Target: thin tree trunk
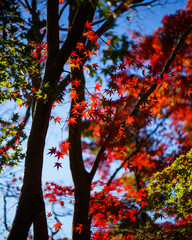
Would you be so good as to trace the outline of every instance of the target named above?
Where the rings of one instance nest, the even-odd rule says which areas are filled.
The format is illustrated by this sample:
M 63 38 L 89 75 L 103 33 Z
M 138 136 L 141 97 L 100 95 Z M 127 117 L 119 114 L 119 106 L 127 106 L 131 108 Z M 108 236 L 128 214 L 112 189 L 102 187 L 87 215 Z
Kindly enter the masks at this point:
M 81 117 L 76 118 L 77 123 L 73 126 L 69 124 L 69 137 L 70 147 L 69 152 L 70 162 L 70 166 L 75 187 L 75 204 L 73 218 L 73 227 L 72 240 L 90 240 L 90 233 L 89 210 L 90 192 L 91 186 L 90 175 L 85 169 L 83 160 L 81 142 L 81 127 L 82 121 Z M 85 81 L 84 76 L 82 70 L 76 70 L 72 73 L 81 80 L 81 85 L 76 88 L 77 94 L 78 94 L 78 98 L 77 102 L 82 102 L 84 99 L 84 91 Z M 71 104 L 71 112 L 70 116 L 73 116 L 73 105 L 75 104 L 74 99 Z M 80 228 L 78 231 L 78 226 Z

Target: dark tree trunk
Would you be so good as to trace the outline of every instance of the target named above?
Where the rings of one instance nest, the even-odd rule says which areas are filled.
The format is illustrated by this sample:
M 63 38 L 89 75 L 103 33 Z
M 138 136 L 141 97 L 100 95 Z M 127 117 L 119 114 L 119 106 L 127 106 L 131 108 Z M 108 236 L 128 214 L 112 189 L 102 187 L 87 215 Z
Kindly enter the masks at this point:
M 90 190 L 90 185 L 88 182 L 86 186 L 86 184 L 82 187 L 78 189 L 76 187 L 75 194 L 75 204 L 73 220 L 73 234 L 72 239 L 75 240 L 89 240 L 90 238 L 90 222 L 88 217 L 89 215 L 89 210 Z M 80 224 L 82 224 L 81 231 L 80 229 L 79 231 L 75 228 L 81 226 Z
M 25 165 L 25 172 L 24 177 L 23 184 L 15 218 L 9 235 L 7 240 L 25 240 L 27 237 L 29 229 L 36 216 L 43 214 L 44 210 L 44 204 L 42 190 L 41 185 L 41 181 L 43 158 L 43 154 L 46 134 L 47 132 L 51 109 L 52 101 L 50 101 L 45 104 L 40 100 L 37 105 L 35 116 L 33 121 L 31 130 L 28 142 Z M 45 234 L 41 240 L 48 240 L 48 234 Z
M 69 125 L 69 137 L 70 147 L 69 152 L 70 162 L 70 166 L 75 187 L 75 204 L 73 218 L 73 227 L 72 240 L 90 240 L 90 233 L 89 210 L 90 192 L 91 186 L 90 175 L 85 169 L 82 155 L 81 138 L 81 127 L 82 121 L 81 117 L 76 118 L 77 124 L 73 125 L 75 126 Z M 85 81 L 84 76 L 82 70 L 76 70 L 72 73 L 81 81 L 81 85 L 76 88 L 78 95 L 78 102 L 82 102 L 84 99 L 84 91 Z M 72 110 L 75 103 L 76 102 L 72 101 L 71 106 L 71 117 L 73 114 Z M 76 229 L 81 226 L 81 229 Z
M 44 209 L 41 213 L 36 216 L 33 222 L 33 228 L 34 236 L 34 240 L 46 239 L 46 236 L 48 236 L 48 232 L 47 225 L 46 217 L 45 206 Z

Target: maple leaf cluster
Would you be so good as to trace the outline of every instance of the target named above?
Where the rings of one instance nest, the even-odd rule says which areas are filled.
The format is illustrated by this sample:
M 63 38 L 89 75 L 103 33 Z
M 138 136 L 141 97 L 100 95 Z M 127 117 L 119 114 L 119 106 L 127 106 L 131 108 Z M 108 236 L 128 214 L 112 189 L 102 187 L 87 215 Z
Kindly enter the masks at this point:
M 53 156 L 57 158 L 57 162 L 56 161 L 54 167 L 56 167 L 58 171 L 60 167 L 61 169 L 62 167 L 61 163 L 58 162 L 60 159 L 61 157 L 63 160 L 64 156 L 64 155 L 68 155 L 68 151 L 70 147 L 70 145 L 67 139 L 66 141 L 61 143 L 60 146 L 60 150 L 56 150 L 58 149 L 55 147 L 50 148 L 48 154 L 52 155 L 50 156 L 55 155 Z

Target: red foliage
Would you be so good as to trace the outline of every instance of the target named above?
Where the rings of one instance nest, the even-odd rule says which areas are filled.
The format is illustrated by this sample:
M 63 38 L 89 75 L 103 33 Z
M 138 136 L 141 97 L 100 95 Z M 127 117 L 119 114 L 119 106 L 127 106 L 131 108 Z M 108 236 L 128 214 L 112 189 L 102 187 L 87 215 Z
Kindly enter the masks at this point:
M 88 170 L 94 166 L 95 157 L 99 161 L 98 173 L 102 180 L 92 183 L 92 193 L 90 199 L 89 213 L 92 221 L 92 239 L 112 239 L 117 228 L 125 230 L 120 239 L 133 239 L 138 232 L 137 226 L 151 219 L 147 212 L 148 202 L 145 188 L 147 183 L 154 173 L 161 170 L 171 164 L 176 156 L 181 152 L 186 152 L 191 146 L 192 119 L 191 104 L 192 83 L 191 46 L 191 33 L 187 38 L 176 55 L 169 70 L 164 71 L 167 63 L 177 47 L 178 38 L 188 29 L 192 21 L 191 1 L 188 1 L 186 9 L 177 11 L 174 15 L 166 15 L 162 21 L 162 26 L 151 36 L 142 36 L 138 33 L 133 33 L 133 37 L 137 40 L 137 44 L 131 44 L 131 48 L 128 54 L 124 56 L 123 61 L 109 67 L 110 73 L 107 85 L 97 81 L 94 86 L 87 88 L 81 79 L 75 78 L 71 80 L 72 86 L 69 90 L 68 95 L 72 103 L 69 117 L 67 121 L 69 126 L 76 127 L 80 123 L 83 137 L 81 146 L 86 158 L 84 162 Z M 57 198 L 63 195 L 73 195 L 73 189 L 59 186 L 54 183 L 47 183 L 45 197 L 50 202 L 64 206 L 64 201 Z M 69 60 L 71 70 L 80 69 L 83 64 L 83 53 L 87 58 L 96 53 L 86 49 L 84 44 L 79 41 Z M 98 42 L 98 37 L 94 31 L 91 23 L 86 21 L 84 35 L 92 45 L 96 44 L 95 49 L 99 49 Z M 49 154 L 53 155 L 59 159 L 68 154 L 70 143 L 66 141 L 60 144 L 60 152 L 55 148 L 51 148 Z M 184 225 L 191 222 L 191 215 L 174 223 L 175 227 Z M 157 223 L 157 227 L 161 227 L 161 231 L 168 233 L 174 224 L 164 223 L 160 226 Z M 84 65 L 88 71 L 99 68 L 97 63 Z M 80 235 L 84 226 L 80 224 L 74 228 Z M 121 165 L 115 170 L 110 166 L 116 162 Z M 82 86 L 86 92 L 83 98 L 79 90 Z M 96 155 L 98 149 L 105 149 L 101 154 Z M 125 169 L 119 178 L 117 174 L 121 169 Z M 56 162 L 54 167 L 61 167 L 60 163 Z M 108 40 L 107 45 L 112 44 Z M 137 75 L 132 73 L 138 71 Z

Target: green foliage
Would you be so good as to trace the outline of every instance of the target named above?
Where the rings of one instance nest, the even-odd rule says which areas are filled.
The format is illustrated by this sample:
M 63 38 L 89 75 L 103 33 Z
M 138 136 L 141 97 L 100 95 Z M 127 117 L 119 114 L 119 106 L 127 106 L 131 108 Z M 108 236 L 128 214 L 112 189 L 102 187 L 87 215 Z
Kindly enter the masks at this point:
M 184 217 L 192 212 L 192 201 L 191 197 L 192 193 L 192 150 L 185 155 L 182 155 L 177 158 L 172 165 L 166 168 L 161 172 L 157 172 L 154 176 L 150 181 L 148 187 L 148 196 L 149 206 L 151 210 L 155 211 L 154 219 L 157 219 L 159 217 L 163 217 L 165 213 L 170 216 L 173 216 L 177 220 Z
M 18 6 L 15 0 L 10 1 L 4 1 L 0 3 L 0 67 L 0 105 L 10 101 L 12 107 L 14 102 L 18 105 L 31 105 L 31 82 L 28 73 L 33 73 L 36 67 L 36 63 L 31 56 L 32 46 L 24 43 L 23 38 L 27 30 L 24 26 L 23 23 L 20 12 L 18 10 Z M 0 171 L 2 170 L 4 164 L 8 164 L 12 166 L 18 163 L 24 156 L 21 146 L 26 137 L 25 133 L 23 131 L 25 124 L 17 112 L 9 115 L 8 110 L 5 115 L 1 115 L 0 118 Z
M 0 130 L 1 134 L 0 139 L 0 147 L 1 145 L 0 152 L 0 173 L 2 170 L 4 165 L 7 164 L 10 166 L 16 165 L 20 160 L 24 158 L 25 154 L 23 154 L 21 146 L 22 141 L 26 139 L 26 134 L 22 131 L 22 127 L 20 124 L 19 119 L 20 121 L 20 116 L 16 113 L 17 114 L 13 114 L 9 121 L 4 120 L 0 117 Z

